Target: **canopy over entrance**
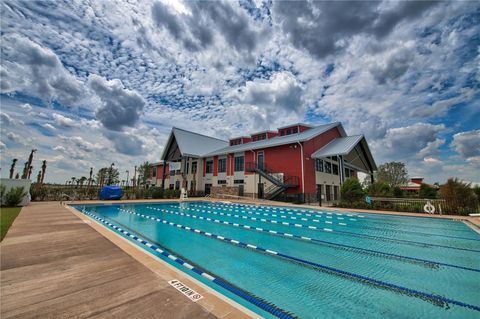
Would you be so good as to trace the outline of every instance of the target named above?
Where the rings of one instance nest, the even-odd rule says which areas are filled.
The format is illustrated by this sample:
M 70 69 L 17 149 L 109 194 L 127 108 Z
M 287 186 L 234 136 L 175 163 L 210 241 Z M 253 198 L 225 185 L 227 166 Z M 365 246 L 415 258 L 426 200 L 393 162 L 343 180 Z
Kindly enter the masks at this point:
M 318 159 L 333 156 L 337 156 L 340 158 L 342 166 L 349 167 L 356 170 L 373 176 L 373 172 L 377 170 L 377 167 L 367 143 L 365 137 L 362 135 L 357 135 L 355 136 L 349 136 L 336 138 L 312 154 L 312 158 Z M 343 178 L 343 172 L 342 174 L 342 180 Z

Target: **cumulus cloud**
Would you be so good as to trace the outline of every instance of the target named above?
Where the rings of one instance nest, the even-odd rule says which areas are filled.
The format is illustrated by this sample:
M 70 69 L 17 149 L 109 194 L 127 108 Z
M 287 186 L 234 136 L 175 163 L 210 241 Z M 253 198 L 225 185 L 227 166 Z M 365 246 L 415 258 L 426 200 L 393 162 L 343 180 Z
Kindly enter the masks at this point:
M 144 99 L 136 92 L 125 88 L 120 80 L 116 79 L 112 80 L 108 80 L 96 75 L 91 75 L 88 80 L 90 89 L 98 96 L 100 105 L 96 112 L 97 119 L 102 123 L 105 128 L 116 131 L 120 131 L 126 127 L 133 127 L 138 121 L 145 105 Z
M 461 132 L 453 135 L 453 140 L 451 144 L 456 151 L 459 155 L 466 159 L 472 159 L 480 157 L 480 130 L 473 130 L 471 131 Z
M 374 143 L 376 152 L 381 152 L 384 154 L 395 154 L 398 159 L 408 159 L 414 156 L 423 156 L 430 155 L 435 148 L 442 144 L 442 141 L 437 139 L 438 134 L 446 127 L 442 124 L 436 125 L 425 123 L 418 123 L 408 126 L 388 129 L 383 139 Z
M 0 113 L 0 118 L 3 125 L 8 125 L 12 123 L 13 121 L 11 117 L 7 114 L 3 112 Z
M 74 119 L 70 118 L 58 113 L 53 113 L 53 115 L 52 116 L 56 124 L 63 127 L 68 128 L 78 127 L 79 126 L 77 122 Z
M 142 140 L 136 136 L 132 134 L 121 132 L 108 131 L 104 134 L 109 140 L 113 142 L 113 145 L 116 151 L 123 154 L 134 156 L 144 155 L 146 150 L 145 149 Z
M 68 106 L 75 105 L 82 99 L 84 91 L 80 82 L 65 69 L 56 54 L 51 50 L 40 45 L 26 37 L 20 36 L 6 36 L 2 38 L 2 62 L 1 93 L 24 92 L 48 101 L 54 100 Z
M 301 2 L 278 1 L 274 3 L 273 13 L 273 19 L 289 37 L 290 41 L 298 48 L 307 50 L 314 56 L 318 58 L 324 58 L 345 49 L 348 41 L 356 35 L 366 34 L 376 37 L 382 37 L 388 35 L 400 22 L 416 18 L 436 3 L 432 1 L 409 1 L 399 2 L 393 6 L 382 2 L 352 1 L 326 2 L 321 1 Z
M 249 52 L 255 49 L 262 36 L 266 31 L 258 28 L 252 27 L 254 21 L 244 12 L 238 6 L 234 6 L 229 2 L 207 2 L 187 2 L 184 12 L 176 12 L 170 7 L 159 2 L 155 2 L 152 6 L 152 17 L 154 22 L 157 27 L 165 29 L 177 40 L 181 41 L 187 50 L 195 52 L 209 47 L 214 44 L 214 40 L 217 35 L 223 38 L 227 43 L 231 47 L 238 51 L 242 51 Z

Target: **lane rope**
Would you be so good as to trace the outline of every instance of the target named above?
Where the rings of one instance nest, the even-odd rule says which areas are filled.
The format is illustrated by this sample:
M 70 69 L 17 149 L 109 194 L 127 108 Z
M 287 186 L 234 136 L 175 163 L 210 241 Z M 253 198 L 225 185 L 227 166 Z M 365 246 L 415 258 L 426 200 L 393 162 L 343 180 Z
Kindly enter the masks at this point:
M 398 221 L 403 222 L 403 221 L 399 219 L 409 218 L 428 218 L 430 217 L 414 216 L 403 216 L 383 215 L 382 217 L 378 217 L 377 214 L 371 214 L 365 213 L 362 215 L 352 212 L 347 212 L 341 213 L 337 210 L 333 210 L 331 214 L 331 212 L 318 211 L 310 209 L 282 208 L 275 209 L 277 208 L 270 206 L 249 205 L 243 204 L 227 204 L 209 203 L 205 202 L 205 204 L 209 204 L 211 206 L 219 205 L 241 207 L 249 207 L 254 209 L 267 210 L 277 210 L 284 211 L 289 214 L 290 214 L 289 210 L 299 212 L 307 212 L 319 214 L 336 215 L 342 215 L 361 218 L 372 222 L 377 223 L 382 222 L 382 224 L 398 225 Z M 415 227 L 420 228 L 440 230 L 456 231 L 461 232 L 471 232 L 467 229 L 449 228 L 438 227 L 424 226 L 415 225 Z M 382 221 L 384 220 L 390 220 L 388 221 Z
M 370 254 L 381 255 L 381 256 L 404 260 L 414 263 L 423 263 L 429 265 L 443 266 L 476 272 L 480 272 L 480 269 L 473 268 L 435 261 L 412 257 L 390 253 L 359 247 L 344 244 L 340 244 L 332 242 L 294 234 L 273 230 L 237 223 L 201 216 L 186 213 L 164 210 L 158 208 L 147 206 L 148 209 L 155 210 L 179 216 L 184 216 L 195 219 L 207 221 L 230 226 L 252 230 L 259 232 L 264 232 L 273 235 L 277 235 L 289 239 L 293 238 L 305 241 L 351 249 L 365 252 Z M 142 216 L 134 211 L 117 208 L 122 211 L 139 216 Z M 147 215 L 145 216 L 152 217 Z
M 474 252 L 478 253 L 480 250 L 450 246 L 438 244 L 421 242 L 403 239 L 399 239 L 387 237 L 354 233 L 354 232 L 345 231 L 341 230 L 336 230 L 329 228 L 325 228 L 297 223 L 291 223 L 283 221 L 279 221 L 270 219 L 250 217 L 249 216 L 225 213 L 203 210 L 196 210 L 198 211 L 216 215 L 226 216 L 245 219 L 267 223 L 277 224 L 281 226 L 285 226 L 301 228 L 317 231 L 324 232 L 334 232 L 352 236 L 355 237 L 366 238 L 374 240 L 387 241 L 404 244 L 415 245 L 425 248 L 430 247 L 435 247 L 451 249 L 465 251 Z M 186 207 L 178 207 L 180 209 Z
M 188 263 L 167 251 L 160 248 L 137 235 L 129 232 L 90 212 L 82 208 L 81 212 L 91 217 L 105 225 L 116 230 L 126 236 L 145 246 L 152 251 L 156 252 L 190 270 L 225 289 L 275 316 L 282 319 L 296 319 L 297 317 L 285 311 L 258 298 L 253 296 L 246 292 L 225 281 L 206 272 L 197 266 L 192 265 Z
M 420 299 L 440 303 L 445 306 L 449 304 L 452 304 L 480 312 L 480 306 L 473 305 L 453 299 L 434 294 L 428 293 L 394 284 L 362 275 L 357 274 L 306 260 L 268 249 L 239 241 L 231 238 L 221 236 L 172 222 L 155 217 L 136 213 L 138 216 L 191 232 L 215 239 L 241 247 L 250 249 L 296 262 L 307 266 L 311 266 L 320 270 L 324 270 L 328 273 L 333 273 L 345 277 L 351 278 L 374 285 L 379 287 L 390 288 L 391 290 L 399 292 L 409 296 L 414 296 Z
M 435 234 L 419 232 L 403 230 L 390 229 L 374 227 L 359 225 L 361 224 L 348 224 L 349 228 L 354 228 L 367 229 L 379 231 L 388 231 L 398 233 L 406 233 L 423 236 L 428 236 L 446 238 L 452 238 L 465 240 L 480 241 L 480 239 L 463 237 L 449 235 Z M 246 213 L 250 215 L 259 215 L 275 217 L 286 219 L 298 220 L 310 222 L 315 223 L 320 223 L 324 222 L 330 224 L 334 224 L 330 221 L 326 221 L 318 219 L 282 215 L 270 213 L 266 213 L 254 212 L 246 210 L 243 211 L 235 210 L 233 211 L 241 213 Z M 198 208 L 181 207 L 181 209 L 191 210 L 195 210 L 200 211 L 198 207 L 204 208 L 204 206 L 196 205 L 190 205 Z M 346 226 L 347 224 L 339 221 L 338 225 Z M 318 218 L 326 217 L 321 215 L 312 215 Z M 172 208 L 178 208 L 178 206 L 172 205 L 168 205 Z M 343 218 L 336 218 L 339 220 L 343 220 Z M 357 219 L 349 219 L 355 221 Z M 200 210 L 203 212 L 206 210 Z M 311 214 L 305 214 L 311 216 Z M 327 215 L 326 218 L 330 218 Z

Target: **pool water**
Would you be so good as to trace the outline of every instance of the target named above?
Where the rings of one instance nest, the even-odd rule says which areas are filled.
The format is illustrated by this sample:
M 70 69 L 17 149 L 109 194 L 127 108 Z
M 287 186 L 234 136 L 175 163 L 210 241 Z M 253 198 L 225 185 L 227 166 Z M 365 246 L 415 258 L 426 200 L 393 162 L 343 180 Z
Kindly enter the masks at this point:
M 192 202 L 146 203 L 107 205 L 74 205 L 79 210 L 171 264 L 264 317 L 275 318 L 480 318 L 480 235 L 461 222 L 452 220 L 375 214 L 323 211 L 312 209 L 246 205 L 230 203 Z

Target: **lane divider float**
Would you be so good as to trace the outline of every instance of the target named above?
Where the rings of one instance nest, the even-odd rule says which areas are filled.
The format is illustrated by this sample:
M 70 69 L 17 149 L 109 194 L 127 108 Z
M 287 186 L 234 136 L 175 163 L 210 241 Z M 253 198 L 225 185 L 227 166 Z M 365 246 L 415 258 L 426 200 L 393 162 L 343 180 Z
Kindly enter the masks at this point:
M 453 299 L 434 294 L 428 293 L 394 284 L 362 275 L 317 263 L 300 258 L 292 256 L 276 251 L 254 245 L 230 238 L 217 235 L 194 228 L 171 222 L 156 217 L 135 213 L 139 216 L 148 219 L 191 232 L 222 241 L 227 243 L 257 251 L 284 259 L 292 261 L 305 266 L 310 266 L 316 269 L 329 273 L 335 274 L 343 277 L 352 279 L 379 287 L 389 289 L 410 296 L 416 297 L 423 300 L 432 302 L 439 305 L 448 306 L 448 304 L 452 304 L 480 312 L 480 306 L 473 305 Z

